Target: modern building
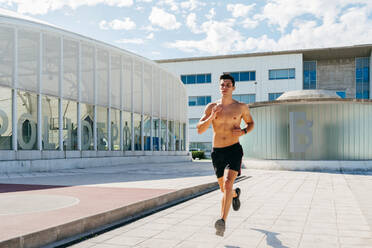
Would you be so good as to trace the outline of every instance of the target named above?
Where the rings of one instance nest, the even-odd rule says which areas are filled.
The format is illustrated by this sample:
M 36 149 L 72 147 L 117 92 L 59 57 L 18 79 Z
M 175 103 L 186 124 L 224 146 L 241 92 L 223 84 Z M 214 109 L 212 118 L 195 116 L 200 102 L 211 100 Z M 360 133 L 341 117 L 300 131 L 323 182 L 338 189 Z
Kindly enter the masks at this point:
M 201 135 L 197 135 L 196 124 L 202 115 L 206 105 L 220 98 L 219 87 L 219 76 L 224 73 L 230 73 L 236 79 L 236 88 L 233 97 L 238 100 L 245 103 L 268 102 L 275 100 L 286 91 L 319 89 L 330 90 L 338 94 L 341 98 L 356 99 L 372 99 L 370 79 L 371 78 L 372 44 L 343 47 L 270 52 L 203 57 L 158 60 L 157 62 L 180 77 L 187 89 L 189 104 L 188 116 L 190 149 L 211 150 L 212 129 Z
M 47 170 L 88 166 L 121 164 L 128 162 L 134 163 L 140 161 L 169 161 L 189 158 L 186 143 L 187 100 L 186 89 L 180 79 L 150 60 L 116 47 L 59 28 L 46 23 L 5 10 L 0 10 L 0 172 Z

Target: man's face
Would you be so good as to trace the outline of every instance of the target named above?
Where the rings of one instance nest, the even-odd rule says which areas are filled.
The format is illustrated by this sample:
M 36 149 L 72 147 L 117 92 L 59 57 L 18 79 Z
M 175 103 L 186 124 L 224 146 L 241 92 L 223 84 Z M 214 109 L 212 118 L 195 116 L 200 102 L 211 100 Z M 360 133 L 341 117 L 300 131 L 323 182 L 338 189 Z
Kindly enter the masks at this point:
M 235 89 L 235 87 L 233 85 L 232 81 L 229 79 L 221 79 L 220 82 L 220 89 L 221 95 L 232 95 L 232 93 Z

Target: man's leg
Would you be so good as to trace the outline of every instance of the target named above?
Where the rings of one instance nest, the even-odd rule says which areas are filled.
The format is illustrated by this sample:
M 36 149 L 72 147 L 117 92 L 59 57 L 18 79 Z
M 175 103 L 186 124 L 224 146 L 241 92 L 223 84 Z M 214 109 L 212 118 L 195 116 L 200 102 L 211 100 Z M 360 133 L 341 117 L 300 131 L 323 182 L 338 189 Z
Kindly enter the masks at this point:
M 221 191 L 223 194 L 223 196 L 221 202 L 221 217 L 222 219 L 224 215 L 225 201 L 224 187 L 225 183 L 225 177 L 221 177 L 217 179 L 218 181 L 219 186 Z M 236 197 L 237 196 L 235 190 L 233 192 L 233 197 Z
M 229 168 L 226 179 L 223 186 L 224 190 L 223 204 L 222 209 L 223 209 L 222 216 L 221 218 L 226 221 L 230 208 L 232 201 L 232 199 L 235 194 L 235 192 L 233 192 L 233 185 L 238 173 L 237 171 L 231 170 Z

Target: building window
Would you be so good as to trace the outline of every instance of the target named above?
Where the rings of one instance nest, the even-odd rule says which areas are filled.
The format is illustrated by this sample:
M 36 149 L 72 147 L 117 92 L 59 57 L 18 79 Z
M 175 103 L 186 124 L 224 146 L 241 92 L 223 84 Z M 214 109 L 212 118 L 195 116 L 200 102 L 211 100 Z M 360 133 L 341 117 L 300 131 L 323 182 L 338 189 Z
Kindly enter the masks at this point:
M 295 79 L 295 69 L 293 68 L 289 68 L 291 69 L 281 69 L 269 70 L 269 80 L 289 79 Z
M 283 94 L 283 92 L 279 93 L 269 93 L 269 101 L 274 101 L 275 100 Z
M 223 74 L 229 74 L 233 77 L 236 82 L 245 81 L 255 81 L 256 79 L 256 72 L 254 71 L 243 71 L 239 72 L 227 72 Z
M 189 120 L 189 129 L 196 129 L 196 127 L 199 121 L 199 118 L 192 118 L 190 119 Z
M 304 61 L 303 70 L 303 89 L 316 89 L 316 62 L 314 61 Z
M 346 98 L 346 92 L 344 91 L 337 91 L 336 94 L 342 98 Z
M 181 81 L 185 84 L 196 84 L 211 83 L 211 74 L 193 74 L 191 75 L 181 75 Z
M 369 59 L 368 57 L 365 57 L 361 58 L 356 58 L 356 98 L 359 99 L 369 99 L 369 81 L 370 83 L 369 76 Z
M 201 106 L 209 104 L 211 101 L 211 96 L 190 96 L 189 99 L 189 106 Z
M 238 95 L 233 95 L 232 97 L 233 99 L 243 103 L 249 104 L 250 103 L 254 103 L 256 100 L 256 95 L 254 94 L 240 94 Z

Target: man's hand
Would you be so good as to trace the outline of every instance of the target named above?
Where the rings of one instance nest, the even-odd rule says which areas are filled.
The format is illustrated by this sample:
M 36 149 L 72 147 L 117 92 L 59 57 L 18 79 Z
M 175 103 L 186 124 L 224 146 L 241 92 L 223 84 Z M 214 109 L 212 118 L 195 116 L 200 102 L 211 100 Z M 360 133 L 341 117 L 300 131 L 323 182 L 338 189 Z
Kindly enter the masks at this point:
M 239 126 L 235 126 L 237 127 L 234 127 L 232 131 L 232 135 L 236 137 L 236 136 L 239 137 L 245 134 L 245 133 Z
M 222 105 L 220 104 L 218 104 L 212 108 L 211 117 L 212 121 L 213 120 L 216 118 L 217 112 L 218 114 L 221 110 L 222 112 Z

